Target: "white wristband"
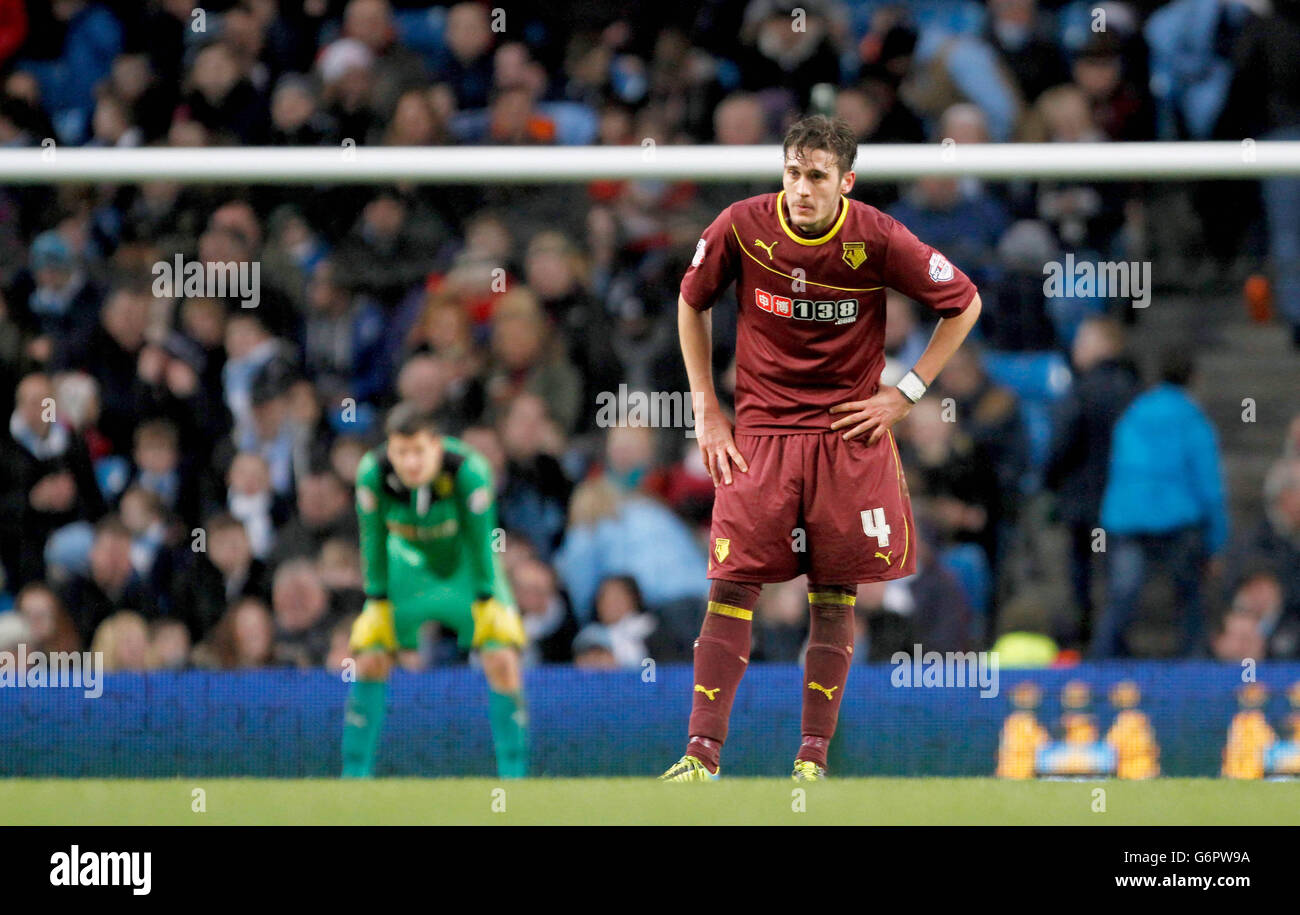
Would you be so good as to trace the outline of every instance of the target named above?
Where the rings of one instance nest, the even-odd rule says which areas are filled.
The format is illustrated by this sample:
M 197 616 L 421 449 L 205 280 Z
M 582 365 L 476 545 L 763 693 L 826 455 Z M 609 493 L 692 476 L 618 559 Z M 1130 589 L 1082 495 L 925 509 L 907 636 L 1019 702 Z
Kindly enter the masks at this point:
M 898 382 L 897 387 L 904 396 L 913 404 L 917 403 L 926 392 L 927 386 L 915 371 L 911 370 Z

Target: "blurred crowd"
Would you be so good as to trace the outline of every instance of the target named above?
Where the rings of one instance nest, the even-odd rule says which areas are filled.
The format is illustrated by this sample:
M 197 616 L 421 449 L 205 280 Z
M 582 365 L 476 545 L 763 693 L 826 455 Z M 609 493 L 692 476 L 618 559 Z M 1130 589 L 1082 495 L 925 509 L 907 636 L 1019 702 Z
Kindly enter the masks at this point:
M 0 592 L 36 649 L 102 649 L 111 669 L 342 665 L 350 622 L 363 600 L 352 489 L 359 457 L 380 442 L 383 411 L 401 399 L 420 403 L 493 463 L 508 571 L 531 638 L 528 660 L 613 668 L 689 658 L 706 590 L 706 540 L 713 489 L 686 429 L 601 425 L 599 394 L 686 391 L 675 326 L 677 286 L 700 231 L 730 201 L 775 187 L 771 182 L 594 181 L 575 186 L 229 187 L 167 183 L 0 188 Z M 772 143 L 800 113 L 820 109 L 846 118 L 864 143 L 1262 138 L 1300 134 L 1299 80 L 1278 79 L 1300 59 L 1300 16 L 1294 3 L 1104 3 L 1105 29 L 1097 31 L 1089 3 L 717 0 L 618 7 L 578 0 L 525 5 L 364 0 L 120 0 L 0 0 L 0 145 L 172 146 Z M 1148 188 L 1139 184 L 930 178 L 908 184 L 860 183 L 853 195 L 886 210 L 972 275 L 986 304 L 978 333 L 897 431 L 920 527 L 916 576 L 860 589 L 861 661 L 919 642 L 939 650 L 997 645 L 1029 662 L 1070 650 L 1106 657 L 1147 651 L 1123 638 L 1157 572 L 1173 584 L 1179 637 L 1157 653 L 1296 657 L 1300 644 L 1300 421 L 1266 480 L 1266 513 L 1254 531 L 1230 532 L 1216 433 L 1192 392 L 1195 364 L 1175 349 L 1144 379 L 1127 345 L 1135 311 L 1105 297 L 1043 294 L 1043 265 L 1061 258 L 1139 260 L 1153 257 Z M 1271 257 L 1272 279 L 1253 288 L 1300 334 L 1300 195 L 1291 182 L 1270 179 L 1263 200 L 1209 183 L 1184 189 L 1205 220 L 1195 239 L 1212 270 Z M 808 633 L 803 581 L 766 587 L 756 619 L 755 659 L 797 661 Z M 257 265 L 257 306 L 159 281 L 157 264 Z M 900 378 L 925 346 L 930 329 L 911 301 L 889 296 L 886 383 Z M 1029 586 L 1035 561 L 1069 565 L 1072 608 L 1053 608 Z M 734 379 L 735 304 L 714 309 L 715 360 L 725 395 Z M 431 629 L 414 665 L 460 663 L 454 639 Z M 1044 557 L 1037 537 L 1046 526 L 1064 534 L 1065 555 Z

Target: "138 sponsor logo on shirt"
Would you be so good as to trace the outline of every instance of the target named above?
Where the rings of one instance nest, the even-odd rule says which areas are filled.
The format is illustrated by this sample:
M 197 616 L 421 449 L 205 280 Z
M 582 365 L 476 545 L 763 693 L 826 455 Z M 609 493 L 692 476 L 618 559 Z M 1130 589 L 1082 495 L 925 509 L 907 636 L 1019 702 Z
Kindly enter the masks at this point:
M 789 297 L 755 288 L 755 303 L 760 310 L 782 317 L 806 321 L 816 321 L 837 324 L 846 324 L 856 322 L 859 311 L 859 300 L 855 298 L 835 300 L 814 300 Z

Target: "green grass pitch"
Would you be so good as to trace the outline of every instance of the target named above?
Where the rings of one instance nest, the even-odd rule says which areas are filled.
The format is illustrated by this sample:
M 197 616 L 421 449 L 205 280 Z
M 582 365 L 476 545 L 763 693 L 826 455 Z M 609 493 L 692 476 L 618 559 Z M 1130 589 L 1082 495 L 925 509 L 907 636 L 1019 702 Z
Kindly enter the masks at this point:
M 123 780 L 56 780 L 0 779 L 0 825 L 462 825 L 638 824 L 673 825 L 1219 825 L 1300 824 L 1300 783 L 1237 782 L 1213 779 L 1161 779 L 1152 781 L 1010 782 L 984 778 L 902 778 L 846 779 L 801 786 L 789 780 L 736 778 L 705 784 L 660 784 L 652 779 L 591 779 L 490 780 L 486 779 L 381 779 L 372 781 L 225 779 Z M 1105 790 L 1105 812 L 1094 812 L 1097 788 Z M 201 796 L 206 813 L 193 810 Z

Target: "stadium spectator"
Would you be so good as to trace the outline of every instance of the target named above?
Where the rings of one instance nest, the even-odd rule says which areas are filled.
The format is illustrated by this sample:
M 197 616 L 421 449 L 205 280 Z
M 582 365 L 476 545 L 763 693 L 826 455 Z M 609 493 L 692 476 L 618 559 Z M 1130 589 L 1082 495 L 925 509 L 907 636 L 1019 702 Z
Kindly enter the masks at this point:
M 248 534 L 253 555 L 259 559 L 267 559 L 270 555 L 275 543 L 277 527 L 285 523 L 290 513 L 288 501 L 277 496 L 272 487 L 268 465 L 264 458 L 253 452 L 240 452 L 234 457 L 230 464 L 221 498 L 214 507 L 215 511 L 226 509 L 243 524 Z
M 102 657 L 103 670 L 107 672 L 129 671 L 142 672 L 151 669 L 149 629 L 143 616 L 130 610 L 119 610 L 103 620 L 96 628 L 89 649 Z
M 137 485 L 129 487 L 122 495 L 118 503 L 119 515 L 132 537 L 131 550 L 131 563 L 136 576 L 143 581 L 150 582 L 150 586 L 157 593 L 158 584 L 154 577 L 155 566 L 160 552 L 166 544 L 169 533 L 169 527 L 163 504 L 156 493 Z
M 65 344 L 90 332 L 95 325 L 104 294 L 90 279 L 84 264 L 64 237 L 53 229 L 42 233 L 32 240 L 28 255 L 29 270 L 15 278 L 10 298 L 15 309 L 14 319 L 32 335 L 27 347 L 27 355 L 36 362 L 48 365 L 55 357 L 54 342 Z
M 361 458 L 368 449 L 367 444 L 363 439 L 348 435 L 340 435 L 331 445 L 329 455 L 330 465 L 336 475 L 349 487 L 355 486 L 358 467 Z
M 643 490 L 656 496 L 686 520 L 698 526 L 707 533 L 714 497 L 714 486 L 700 457 L 695 438 L 682 436 L 680 457 L 669 465 L 650 472 L 643 483 Z
M 527 559 L 517 565 L 510 573 L 511 585 L 520 609 L 529 643 L 525 651 L 525 661 L 530 666 L 537 663 L 565 663 L 573 660 L 573 645 L 578 628 L 565 599 L 558 589 L 554 570 L 544 562 L 534 559 Z
M 0 650 L 7 653 L 16 651 L 20 645 L 27 644 L 30 638 L 30 631 L 27 623 L 18 613 L 11 611 L 0 612 Z
M 295 486 L 295 463 L 302 440 L 302 429 L 292 418 L 290 394 L 294 379 L 293 370 L 283 363 L 271 362 L 257 371 L 249 392 L 249 424 L 241 429 L 238 425 L 232 434 L 232 440 L 222 443 L 219 453 L 234 451 L 256 453 L 264 459 L 270 474 L 272 488 L 277 495 L 289 497 Z
M 397 31 L 390 5 L 386 0 L 350 0 L 344 9 L 342 33 L 345 39 L 356 40 L 366 47 L 373 56 L 375 70 L 372 104 L 377 112 L 393 112 L 400 92 L 409 86 L 423 84 L 427 79 L 426 68 L 420 56 L 397 41 Z
M 60 142 L 77 145 L 86 137 L 94 101 L 94 86 L 109 73 L 113 60 L 122 47 L 123 38 L 121 25 L 105 6 L 80 0 L 58 0 L 50 5 L 56 32 L 63 35 L 51 59 L 18 61 L 18 68 L 32 75 L 39 82 L 41 98 L 55 123 Z
M 388 386 L 390 369 L 383 361 L 382 353 L 385 333 L 385 314 L 379 304 L 368 296 L 355 295 L 334 280 L 334 265 L 326 258 L 315 265 L 307 287 L 308 312 L 305 322 L 304 361 L 306 374 L 328 402 L 336 402 L 347 396 L 361 402 L 371 401 Z
M 1060 261 L 1059 247 L 1051 229 L 1043 221 L 1025 219 L 1013 223 L 998 239 L 988 298 L 980 323 L 983 340 L 991 349 L 1009 351 L 1046 351 L 1071 342 L 1074 331 L 1073 322 L 1082 318 L 1077 312 L 1095 310 L 1098 306 L 1095 300 L 1084 299 L 1081 303 L 1072 298 L 1045 296 L 1043 265 Z
M 315 70 L 322 87 L 322 100 L 325 112 L 335 126 L 335 134 L 345 144 L 365 144 L 377 124 L 377 117 L 370 103 L 374 85 L 374 55 L 365 44 L 355 39 L 341 38 L 324 47 L 316 59 Z
M 238 599 L 225 613 L 218 624 L 193 651 L 193 660 L 196 666 L 209 669 L 231 670 L 266 667 L 278 663 L 275 654 L 275 625 L 266 603 L 257 597 L 248 596 Z
M 1113 183 L 1046 180 L 1037 183 L 1036 215 L 1052 227 L 1061 245 L 1081 259 L 1088 257 L 1105 258 L 1113 251 L 1122 251 L 1120 233 L 1130 215 L 1124 206 L 1128 195 L 1126 186 Z M 1106 137 L 1095 123 L 1088 98 L 1082 90 L 1071 84 L 1052 87 L 1039 97 L 1032 111 L 1025 138 L 1046 142 L 1080 143 L 1105 141 Z
M 1228 536 L 1228 519 L 1216 430 L 1188 391 L 1195 367 L 1187 350 L 1169 347 L 1161 356 L 1159 383 L 1133 400 L 1114 426 L 1106 487 L 1102 499 L 1100 519 L 1107 538 L 1108 583 L 1106 608 L 1095 630 L 1089 653 L 1096 658 L 1126 656 L 1125 630 L 1138 614 L 1142 591 L 1157 565 L 1164 565 L 1172 576 L 1179 627 L 1177 654 L 1187 656 L 1203 650 L 1204 607 L 1201 577 L 1208 557 L 1219 554 Z
M 575 613 L 580 621 L 590 620 L 599 582 L 610 575 L 629 575 L 635 579 L 649 607 L 681 598 L 703 599 L 707 588 L 705 581 L 706 561 L 702 550 L 682 521 L 655 500 L 635 494 L 624 495 L 608 480 L 600 479 L 583 483 L 575 490 L 570 506 L 569 527 L 553 563 L 572 600 Z
M 224 341 L 225 359 L 221 378 L 225 402 L 233 418 L 235 433 L 242 434 L 253 422 L 251 397 L 254 378 L 262 368 L 274 360 L 283 358 L 284 343 L 271 334 L 255 309 L 241 309 L 230 314 L 224 321 Z
M 461 2 L 448 8 L 445 29 L 446 52 L 438 62 L 435 75 L 437 82 L 450 85 L 460 110 L 483 108 L 487 106 L 493 82 L 493 62 L 492 55 L 493 35 L 489 8 L 477 3 Z
M 271 121 L 267 144 L 274 146 L 322 145 L 336 138 L 336 125 L 321 107 L 321 100 L 317 89 L 310 79 L 300 74 L 288 73 L 279 78 L 271 95 L 270 110 Z
M 1093 120 L 1109 140 L 1130 142 L 1155 140 L 1154 111 L 1149 93 L 1126 70 L 1122 41 L 1114 30 L 1093 34 L 1085 45 L 1076 52 L 1071 67 L 1073 83 L 1083 91 L 1091 105 Z
M 322 583 L 328 591 L 330 604 L 335 614 L 349 618 L 361 613 L 365 598 L 360 552 L 355 544 L 342 537 L 334 537 L 323 544 L 316 562 L 317 572 Z
M 1257 620 L 1250 614 L 1242 612 L 1231 612 L 1220 621 L 1211 643 L 1213 656 L 1220 661 L 1239 662 L 1249 659 L 1260 660 L 1266 656 L 1266 640 L 1259 628 Z
M 842 7 L 830 0 L 819 0 L 798 4 L 782 0 L 749 0 L 745 8 L 740 34 L 741 51 L 738 57 L 743 87 L 752 91 L 779 89 L 794 93 L 800 108 L 807 108 L 813 87 L 820 83 L 838 84 L 840 78 L 838 37 L 842 32 Z
M 505 408 L 516 395 L 525 392 L 533 393 L 543 400 L 563 433 L 575 429 L 583 402 L 582 378 L 566 356 L 561 342 L 552 335 L 536 297 L 523 287 L 517 287 L 500 296 L 492 317 L 492 364 L 488 371 L 486 386 L 488 402 L 487 416 L 492 420 L 504 415 Z
M 82 643 L 70 617 L 55 591 L 43 582 L 33 582 L 20 589 L 15 597 L 14 609 L 28 623 L 28 646 L 32 651 L 56 652 L 73 652 L 81 650 Z
M 1125 353 L 1125 337 L 1120 323 L 1108 318 L 1096 318 L 1083 322 L 1073 342 L 1071 356 L 1076 375 L 1072 387 L 1058 404 L 1044 475 L 1045 486 L 1056 495 L 1056 513 L 1069 532 L 1071 580 L 1075 605 L 1081 615 L 1077 638 L 1084 646 L 1090 641 L 1094 611 L 1092 592 L 1095 541 L 1110 454 L 1111 437 L 1116 421 L 1140 390 L 1136 369 Z
M 1264 640 L 1267 659 L 1290 660 L 1300 657 L 1300 615 L 1286 611 L 1282 586 L 1274 572 L 1262 569 L 1246 577 L 1236 589 L 1229 611 L 1229 615 L 1243 615 L 1253 620 L 1260 635 Z
M 229 43 L 217 42 L 208 45 L 197 53 L 185 84 L 180 109 L 183 119 L 193 119 L 217 137 L 248 145 L 261 145 L 267 141 L 269 116 L 266 97 L 253 85 Z
M 563 450 L 563 437 L 548 416 L 545 401 L 531 394 L 521 394 L 512 400 L 499 424 L 500 442 L 505 458 L 498 505 L 499 518 L 504 526 L 524 532 L 541 559 L 548 562 L 563 538 L 567 507 L 573 486 L 557 457 Z
M 524 279 L 529 289 L 534 293 L 558 332 L 567 342 L 569 359 L 582 375 L 585 391 L 616 391 L 624 372 L 612 345 L 612 325 L 609 314 L 591 295 L 582 283 L 580 255 L 570 240 L 562 233 L 551 231 L 537 233 L 528 243 L 524 266 Z
M 172 619 L 161 619 L 153 622 L 149 628 L 149 669 L 175 671 L 186 669 L 190 665 L 191 641 L 189 631 L 183 623 Z
M 979 347 L 966 345 L 955 352 L 937 382 L 940 392 L 953 397 L 964 419 L 963 426 L 977 447 L 985 453 L 996 471 L 1002 501 L 998 511 L 1004 525 L 1015 521 L 1022 489 L 1022 478 L 1029 468 L 1029 444 L 1018 398 L 1010 388 L 994 382 L 984 368 Z
M 254 556 L 245 525 L 227 512 L 208 518 L 203 527 L 206 537 L 206 550 L 191 552 L 190 564 L 176 573 L 171 595 L 174 614 L 187 624 L 191 637 L 196 643 L 218 623 L 230 605 L 241 597 L 252 596 L 268 602 L 270 598 L 270 577 L 266 565 Z
M 58 529 L 76 522 L 95 522 L 105 513 L 105 505 L 82 437 L 55 420 L 56 405 L 50 380 L 45 374 L 33 373 L 21 379 L 15 397 L 16 407 L 0 440 L 0 526 L 9 531 L 22 531 L 22 536 L 0 537 L 0 562 L 4 567 L 10 589 L 45 577 L 43 549 L 48 537 Z
M 574 639 L 572 648 L 575 667 L 588 670 L 617 670 L 619 665 L 614 653 L 612 637 L 605 628 L 594 625 L 588 625 Z
M 652 655 L 649 639 L 657 627 L 657 620 L 645 611 L 639 589 L 631 576 L 613 576 L 602 581 L 597 591 L 595 602 L 595 621 L 584 627 L 584 631 L 594 628 L 602 630 L 608 637 L 610 648 L 617 666 L 624 669 L 639 669 L 645 659 Z
M 136 426 L 134 433 L 134 445 L 132 455 L 135 471 L 131 484 L 154 495 L 161 505 L 170 510 L 179 510 L 182 504 L 182 490 L 190 488 L 190 483 L 182 475 L 180 464 L 181 458 L 177 430 L 168 420 L 157 419 L 143 422 Z
M 962 543 L 978 545 L 991 569 L 993 580 L 998 581 L 999 539 L 998 528 L 1004 498 L 998 487 L 998 472 L 991 457 L 960 423 L 947 421 L 940 400 L 932 398 L 920 401 L 899 425 L 899 447 L 914 495 L 921 504 L 916 510 L 931 517 L 939 547 Z
M 1252 573 L 1265 571 L 1272 574 L 1281 587 L 1285 610 L 1289 616 L 1300 617 L 1300 455 L 1281 458 L 1270 467 L 1264 482 L 1264 515 L 1254 527 L 1243 534 L 1227 553 L 1224 564 L 1225 582 L 1231 593 L 1237 591 Z
M 132 535 L 117 515 L 108 515 L 96 524 L 89 556 L 89 574 L 73 576 L 61 589 L 61 599 L 69 611 L 83 641 L 89 642 L 99 625 L 118 611 L 130 610 L 148 619 L 157 614 L 156 594 L 151 593 L 147 585 L 135 576 L 131 560 Z
M 305 669 L 323 666 L 330 649 L 331 635 L 336 619 L 331 617 L 328 592 L 323 585 L 312 562 L 304 558 L 287 562 L 276 570 L 272 587 L 272 596 L 275 631 L 273 654 L 278 663 Z
M 358 524 L 351 494 L 344 482 L 327 465 L 314 468 L 299 479 L 297 490 L 297 511 L 294 517 L 278 530 L 276 545 L 269 559 L 270 566 L 278 568 L 280 564 L 292 559 L 317 557 L 326 542 L 337 537 L 355 543 L 358 537 Z
M 1037 0 L 990 0 L 986 37 L 996 51 L 1000 64 L 1009 70 L 1021 97 L 1031 105 L 1045 90 L 1069 81 L 1069 70 L 1061 47 L 1049 34 L 1050 18 L 1039 15 Z
M 990 278 L 995 259 L 998 240 L 1009 224 L 1009 218 L 1003 204 L 981 187 L 946 177 L 927 177 L 918 180 L 899 202 L 889 208 L 888 214 L 907 226 L 938 249 L 948 252 L 976 282 L 983 286 Z
M 100 312 L 100 321 L 84 335 L 70 341 L 54 358 L 54 364 L 61 368 L 79 368 L 88 372 L 98 383 L 101 404 L 99 427 L 112 444 L 115 453 L 126 454 L 131 450 L 133 428 L 142 409 L 140 385 L 137 380 L 149 317 L 149 299 L 147 295 L 125 288 L 118 288 L 109 294 Z

